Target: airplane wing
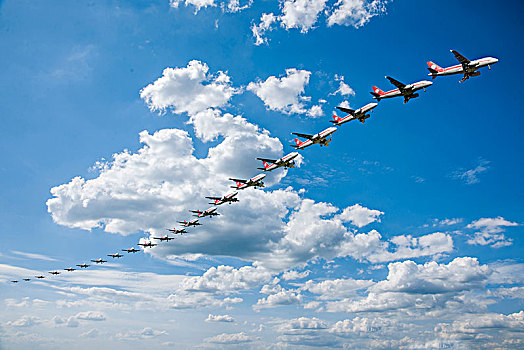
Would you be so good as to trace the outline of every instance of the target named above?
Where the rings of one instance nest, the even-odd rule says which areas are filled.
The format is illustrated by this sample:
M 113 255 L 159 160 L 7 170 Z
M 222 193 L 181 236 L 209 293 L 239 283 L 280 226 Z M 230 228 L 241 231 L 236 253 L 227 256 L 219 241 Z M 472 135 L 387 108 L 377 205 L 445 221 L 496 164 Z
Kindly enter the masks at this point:
M 219 200 L 222 198 L 220 197 L 205 197 L 205 198 L 213 200 Z
M 451 51 L 454 55 L 457 60 L 462 64 L 466 64 L 470 63 L 470 60 L 469 60 L 462 55 L 458 52 L 454 50 L 451 50 Z
M 299 133 L 292 133 L 292 134 L 303 138 L 310 139 L 310 140 L 313 139 L 314 135 L 305 134 Z
M 354 114 L 355 110 L 343 107 L 334 107 L 345 113 L 352 115 Z
M 247 183 L 248 180 L 240 179 L 229 178 L 229 180 L 231 180 L 237 182 L 243 183 Z
M 402 89 L 407 85 L 405 84 L 404 84 L 395 79 L 388 76 L 385 77 L 392 83 L 390 84 L 392 84 L 396 86 L 397 88 Z
M 189 210 L 190 212 L 199 214 L 202 213 L 201 211 L 197 210 Z
M 276 160 L 272 159 L 260 158 L 256 158 L 259 160 L 271 163 L 276 163 Z

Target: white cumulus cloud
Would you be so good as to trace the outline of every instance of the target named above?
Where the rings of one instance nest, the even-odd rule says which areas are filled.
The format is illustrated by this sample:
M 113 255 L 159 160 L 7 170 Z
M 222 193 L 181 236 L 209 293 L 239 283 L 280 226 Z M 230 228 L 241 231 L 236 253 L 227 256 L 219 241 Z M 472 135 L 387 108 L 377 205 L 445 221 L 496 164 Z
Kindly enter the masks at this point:
M 147 104 L 151 111 L 158 111 L 162 113 L 169 109 L 174 113 L 188 113 L 193 114 L 211 107 L 220 107 L 227 103 L 230 98 L 239 91 L 232 87 L 229 76 L 225 73 L 221 71 L 214 75 L 208 73 L 209 69 L 206 63 L 203 63 L 197 60 L 191 60 L 186 67 L 172 68 L 165 68 L 160 78 L 143 88 L 140 92 L 140 96 Z
M 500 216 L 495 218 L 482 218 L 472 222 L 473 223 L 468 224 L 466 228 L 478 230 L 467 242 L 473 245 L 489 245 L 492 247 L 497 248 L 512 245 L 513 240 L 504 236 L 505 227 L 519 226 L 516 222 L 511 222 Z
M 296 113 L 307 113 L 303 101 L 306 97 L 303 95 L 305 87 L 309 82 L 311 72 L 304 70 L 298 70 L 295 68 L 286 69 L 286 76 L 279 78 L 272 76 L 268 77 L 265 81 L 252 82 L 247 86 L 247 90 L 251 91 L 257 95 L 265 104 L 269 109 L 279 111 L 287 114 Z
M 385 7 L 389 0 L 375 0 L 371 1 L 365 0 L 338 0 L 334 6 L 334 10 L 329 15 L 327 22 L 328 26 L 331 26 L 335 24 L 348 26 L 352 26 L 355 28 L 359 28 L 365 25 L 373 17 L 385 12 L 386 8 Z
M 261 16 L 259 25 L 253 24 L 251 28 L 253 35 L 255 39 L 255 45 L 258 46 L 268 42 L 267 38 L 264 37 L 266 32 L 272 30 L 272 24 L 276 22 L 277 18 L 273 13 L 263 13 Z
M 287 29 L 299 28 L 303 34 L 307 32 L 316 24 L 319 13 L 325 8 L 327 0 L 287 0 L 283 2 L 282 13 L 280 17 L 282 26 Z

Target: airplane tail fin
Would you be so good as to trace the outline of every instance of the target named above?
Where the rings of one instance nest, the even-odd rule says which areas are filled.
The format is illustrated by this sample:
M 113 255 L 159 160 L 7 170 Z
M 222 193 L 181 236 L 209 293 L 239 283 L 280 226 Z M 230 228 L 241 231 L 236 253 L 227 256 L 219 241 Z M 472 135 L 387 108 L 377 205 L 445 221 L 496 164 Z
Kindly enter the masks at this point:
M 329 122 L 336 124 L 341 121 L 341 118 L 339 116 L 335 115 L 333 115 L 333 119 L 335 120 Z
M 375 86 L 373 86 L 372 89 L 374 91 L 370 92 L 374 97 L 375 98 L 380 101 L 381 96 L 385 95 L 385 92 L 383 91 L 379 88 Z
M 301 146 L 302 142 L 297 138 L 294 139 L 294 140 L 296 144 L 297 145 L 289 145 L 292 147 L 297 148 Z
M 439 66 L 435 63 L 431 61 L 428 61 L 427 63 L 428 67 L 429 68 L 427 68 L 430 73 L 429 75 L 434 79 L 436 78 L 436 74 L 440 72 L 443 72 L 444 70 L 443 68 Z

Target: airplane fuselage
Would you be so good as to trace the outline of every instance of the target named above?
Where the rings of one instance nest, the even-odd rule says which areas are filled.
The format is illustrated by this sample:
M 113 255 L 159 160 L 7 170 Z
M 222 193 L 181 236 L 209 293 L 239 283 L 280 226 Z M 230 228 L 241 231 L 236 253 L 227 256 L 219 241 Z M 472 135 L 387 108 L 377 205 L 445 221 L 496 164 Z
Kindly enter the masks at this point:
M 491 57 L 482 58 L 475 60 L 471 61 L 467 64 L 464 65 L 460 64 L 444 68 L 439 72 L 429 73 L 428 75 L 433 77 L 467 73 L 470 74 L 474 73 L 477 70 L 484 67 L 489 66 L 498 62 L 498 59 Z M 437 66 L 434 65 L 429 68 L 436 70 Z M 466 67 L 466 70 L 463 68 Z
M 403 89 L 399 89 L 399 88 L 385 92 L 378 97 L 372 97 L 378 100 L 387 98 L 391 98 L 399 96 L 412 97 L 418 97 L 418 94 L 414 94 L 415 91 L 431 86 L 433 83 L 429 81 L 420 81 L 415 83 L 407 85 Z M 377 90 L 374 92 L 378 94 Z
M 294 168 L 295 163 L 292 160 L 298 156 L 298 152 L 292 152 L 281 158 L 277 160 L 264 169 L 266 171 L 271 171 L 280 167 L 290 168 Z
M 266 174 L 260 174 L 250 179 L 246 182 L 245 183 L 237 182 L 237 184 L 236 189 L 241 190 L 250 187 L 265 187 L 262 181 L 266 176 Z
M 334 133 L 337 129 L 336 127 L 330 127 L 317 134 L 315 134 L 312 138 L 300 143 L 300 144 L 295 147 L 298 149 L 303 149 L 314 144 L 319 144 L 322 146 L 328 146 L 331 141 L 331 139 L 327 139 L 327 137 Z
M 369 118 L 371 116 L 368 114 L 366 115 L 367 112 L 370 111 L 375 108 L 378 104 L 376 103 L 370 103 L 356 110 L 355 111 L 353 115 L 351 114 L 343 118 L 340 118 L 337 122 L 333 123 L 338 126 L 350 121 L 353 120 L 357 119 L 363 123 L 364 123 L 365 119 Z

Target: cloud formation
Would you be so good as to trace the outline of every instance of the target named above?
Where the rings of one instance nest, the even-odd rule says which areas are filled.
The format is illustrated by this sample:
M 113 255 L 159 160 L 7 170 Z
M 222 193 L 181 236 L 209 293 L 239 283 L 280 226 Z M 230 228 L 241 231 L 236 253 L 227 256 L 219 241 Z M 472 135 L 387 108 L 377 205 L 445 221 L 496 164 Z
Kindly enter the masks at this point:
M 498 248 L 511 245 L 513 241 L 511 238 L 506 238 L 504 234 L 505 230 L 505 227 L 519 226 L 516 222 L 511 222 L 500 216 L 495 218 L 482 218 L 472 222 L 465 228 L 477 230 L 470 239 L 466 242 L 473 245 L 489 245 L 494 248 Z
M 140 92 L 140 96 L 146 103 L 151 111 L 157 111 L 163 113 L 168 109 L 177 114 L 184 113 L 193 114 L 211 107 L 220 107 L 227 103 L 230 98 L 238 91 L 231 86 L 230 76 L 219 70 L 216 75 L 208 74 L 209 68 L 206 63 L 196 60 L 191 60 L 186 67 L 176 68 L 165 68 L 161 77 L 151 84 L 143 88 Z
M 247 90 L 251 91 L 259 97 L 269 109 L 279 111 L 286 114 L 299 113 L 307 113 L 303 101 L 308 98 L 303 95 L 305 87 L 309 82 L 311 72 L 304 70 L 298 70 L 295 68 L 286 69 L 286 75 L 279 78 L 272 76 L 268 77 L 265 81 L 252 82 L 247 86 Z

